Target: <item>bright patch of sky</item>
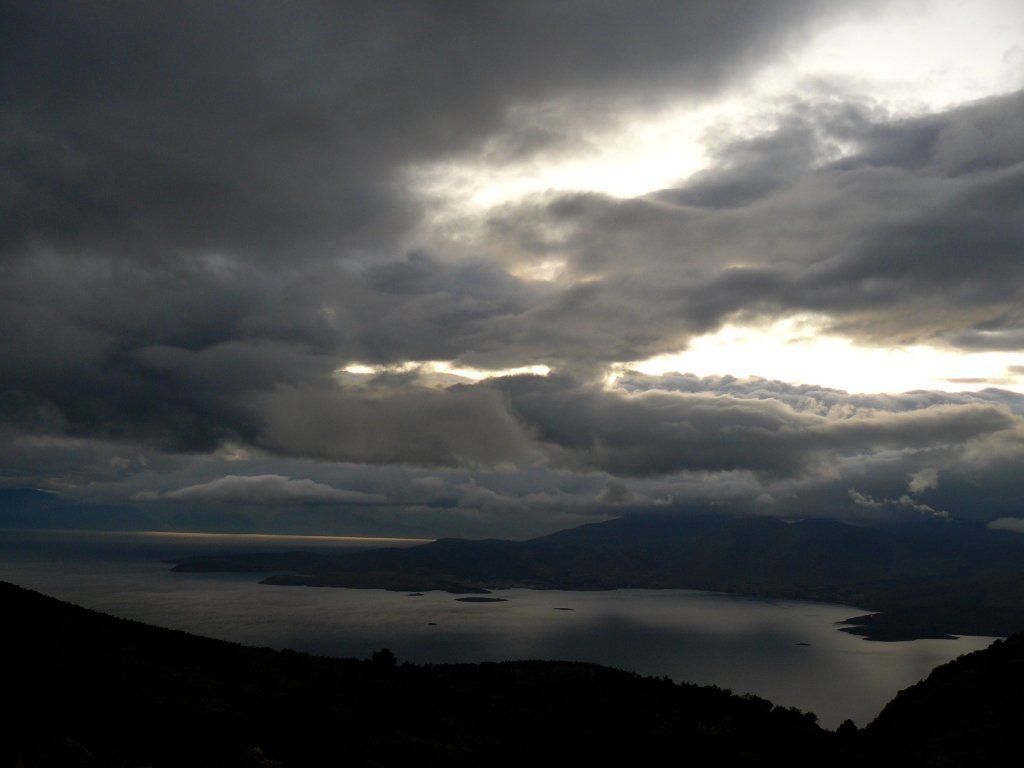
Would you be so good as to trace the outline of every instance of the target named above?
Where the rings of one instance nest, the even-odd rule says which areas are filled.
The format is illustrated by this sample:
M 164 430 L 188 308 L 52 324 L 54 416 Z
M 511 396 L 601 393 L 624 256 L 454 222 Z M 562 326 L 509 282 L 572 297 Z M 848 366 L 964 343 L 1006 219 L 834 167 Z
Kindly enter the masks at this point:
M 870 347 L 855 345 L 847 339 L 821 332 L 822 319 L 803 315 L 762 326 L 727 325 L 717 332 L 695 339 L 685 351 L 616 365 L 606 382 L 613 387 L 619 372 L 629 369 L 652 375 L 680 372 L 703 376 L 732 375 L 740 379 L 753 376 L 845 390 L 852 393 L 903 392 L 916 390 L 975 391 L 995 387 L 1024 394 L 1024 375 L 1021 371 L 1020 354 L 1004 352 L 960 353 L 926 346 Z M 411 361 L 391 366 L 351 364 L 339 369 L 335 375 L 344 384 L 359 384 L 379 375 L 417 372 L 421 385 L 443 387 L 509 375 L 549 375 L 550 368 L 541 364 L 496 370 L 479 369 L 444 361 Z
M 702 376 L 731 375 L 741 378 L 755 376 L 801 384 L 811 384 L 846 390 L 851 393 L 902 392 L 915 390 L 972 391 L 993 387 L 1024 393 L 1024 378 L 1012 368 L 1021 362 L 1020 354 L 997 352 L 964 354 L 925 346 L 912 346 L 888 348 L 858 346 L 843 338 L 819 332 L 820 320 L 799 316 L 760 327 L 728 325 L 716 333 L 697 338 L 684 352 L 624 364 L 620 367 L 655 375 L 678 371 Z
M 437 203 L 436 221 L 440 222 L 546 191 L 593 191 L 626 198 L 669 187 L 709 164 L 707 139 L 727 131 L 754 134 L 772 125 L 771 115 L 780 103 L 827 83 L 830 90 L 868 97 L 875 105 L 904 117 L 936 111 L 956 104 L 1013 91 L 1024 85 L 1024 3 L 1007 0 L 921 0 L 866 7 L 860 14 L 849 15 L 810 38 L 806 45 L 759 72 L 756 77 L 708 104 L 689 103 L 622 120 L 612 131 L 580 137 L 581 153 L 502 164 L 483 156 L 411 168 L 412 184 Z
M 506 369 L 480 369 L 461 365 L 448 361 L 408 361 L 399 364 L 391 365 L 368 365 L 356 363 L 349 364 L 337 370 L 334 375 L 343 383 L 354 384 L 364 382 L 373 377 L 388 374 L 398 374 L 416 372 L 420 383 L 431 386 L 449 386 L 453 384 L 480 381 L 490 378 L 522 374 L 547 375 L 551 369 L 544 365 L 531 365 Z
M 592 191 L 626 199 L 670 187 L 712 162 L 709 142 L 724 135 L 753 136 L 775 127 L 773 115 L 790 100 L 812 93 L 830 93 L 864 99 L 895 116 L 909 117 L 946 109 L 957 104 L 1010 92 L 1024 86 L 1024 3 L 1017 0 L 918 0 L 866 5 L 862 11 L 840 17 L 810 37 L 805 47 L 784 55 L 753 78 L 711 102 L 685 104 L 622 120 L 611 133 L 581 137 L 582 152 L 502 165 L 485 156 L 412 168 L 412 183 L 436 204 L 430 226 L 453 242 L 464 238 L 489 208 L 547 192 Z M 688 351 L 622 365 L 650 373 L 674 371 L 708 374 L 752 375 L 829 386 L 857 392 L 904 391 L 919 389 L 962 391 L 996 386 L 1024 393 L 1024 383 L 1011 369 L 1022 361 L 1010 353 L 958 353 L 934 347 L 870 348 L 815 332 L 806 318 L 793 318 L 762 327 L 730 327 L 693 341 Z M 515 273 L 530 280 L 559 280 L 562 263 L 554 259 Z M 477 379 L 501 373 L 462 370 L 456 375 Z M 434 375 L 456 374 L 456 370 L 435 369 Z

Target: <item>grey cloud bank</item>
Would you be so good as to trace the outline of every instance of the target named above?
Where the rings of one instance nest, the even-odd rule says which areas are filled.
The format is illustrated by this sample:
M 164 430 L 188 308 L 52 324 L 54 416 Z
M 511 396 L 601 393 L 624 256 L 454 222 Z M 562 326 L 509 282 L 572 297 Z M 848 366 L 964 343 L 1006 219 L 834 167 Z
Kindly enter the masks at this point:
M 627 201 L 592 194 L 567 196 L 502 214 L 491 229 L 524 255 L 557 233 L 558 247 L 577 283 L 530 314 L 552 328 L 553 348 L 563 327 L 576 334 L 577 355 L 603 360 L 636 360 L 667 350 L 735 318 L 772 318 L 800 312 L 820 313 L 829 318 L 829 329 L 869 343 L 947 343 L 969 349 L 977 347 L 1016 349 L 1021 319 L 1022 176 L 1024 99 L 1017 94 L 923 118 L 894 120 L 855 101 L 836 107 L 835 97 L 796 103 L 770 136 L 720 148 L 726 167 L 703 172 L 682 188 Z M 853 144 L 857 150 L 840 160 L 828 162 L 828 139 Z M 620 321 L 631 329 L 628 335 L 613 326 Z M 748 197 L 735 200 L 734 185 Z M 741 160 L 735 168 L 727 163 L 735 154 Z M 545 339 L 543 327 L 532 338 Z
M 586 517 L 657 508 L 848 516 L 914 513 L 916 504 L 982 520 L 1014 516 L 1020 489 L 1013 468 L 1024 450 L 1024 400 L 1008 391 L 855 394 L 761 379 L 624 372 L 611 389 L 603 384 L 609 366 L 681 349 L 695 337 L 735 320 L 756 324 L 810 311 L 830 330 L 867 344 L 930 344 L 942 349 L 1018 351 L 1024 338 L 1024 100 L 1019 92 L 915 117 L 897 116 L 845 83 L 802 84 L 749 134 L 709 138 L 709 166 L 673 188 L 626 200 L 591 192 L 541 194 L 484 211 L 464 231 L 434 224 L 435 203 L 409 184 L 410 167 L 470 157 L 537 164 L 578 151 L 597 129 L 665 103 L 700 104 L 730 90 L 857 4 L 790 2 L 622 3 L 345 3 L 275 4 L 178 3 L 168 7 L 3 3 L 0 35 L 0 454 L 4 487 L 45 486 L 79 499 L 160 505 L 357 507 L 389 530 L 541 531 Z M 434 360 L 491 369 L 548 365 L 551 376 L 511 376 L 439 387 L 414 369 L 344 380 L 337 371 L 352 363 L 391 365 Z M 549 259 L 564 265 L 553 281 L 527 279 L 523 269 Z

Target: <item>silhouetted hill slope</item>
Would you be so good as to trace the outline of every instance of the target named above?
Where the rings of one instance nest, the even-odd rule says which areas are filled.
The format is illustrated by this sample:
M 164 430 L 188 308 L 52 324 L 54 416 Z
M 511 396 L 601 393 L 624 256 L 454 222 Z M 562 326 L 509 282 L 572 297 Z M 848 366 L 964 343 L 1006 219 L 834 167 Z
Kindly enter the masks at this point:
M 738 697 L 717 688 L 683 685 L 588 664 L 549 662 L 424 666 L 394 665 L 383 652 L 376 661 L 336 660 L 235 645 L 109 617 L 0 582 L 0 609 L 5 620 L 4 695 L 12 710 L 0 731 L 0 766 L 154 766 L 495 765 L 609 763 L 644 764 L 668 753 L 680 761 L 711 765 L 845 765 L 841 738 L 818 728 L 812 716 L 776 707 L 757 697 Z
M 294 553 L 273 559 L 202 556 L 180 560 L 175 570 L 277 572 L 266 583 L 464 592 L 510 587 L 573 589 L 641 588 L 684 588 L 854 604 L 882 614 L 859 618 L 853 631 L 877 639 L 906 639 L 957 634 L 1006 635 L 1024 625 L 1024 536 L 973 525 L 933 520 L 879 529 L 826 520 L 808 520 L 790 523 L 774 518 L 737 518 L 715 515 L 675 517 L 644 514 L 588 525 L 525 541 L 444 539 L 407 549 L 378 549 L 328 557 Z
M 876 752 L 889 755 L 898 763 L 913 765 L 951 766 L 1024 766 L 1024 632 L 995 643 L 986 649 L 962 656 L 935 669 L 927 679 L 899 693 L 864 732 L 865 739 Z

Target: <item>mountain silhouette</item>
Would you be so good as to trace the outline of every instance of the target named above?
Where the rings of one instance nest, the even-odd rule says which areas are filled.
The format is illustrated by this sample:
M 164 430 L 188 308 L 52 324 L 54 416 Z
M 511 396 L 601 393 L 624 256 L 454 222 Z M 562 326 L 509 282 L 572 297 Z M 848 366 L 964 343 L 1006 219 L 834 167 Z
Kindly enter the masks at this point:
M 624 588 L 682 588 L 857 605 L 874 613 L 853 618 L 851 632 L 883 641 L 973 635 L 1006 636 L 1024 625 L 1024 535 L 938 520 L 871 528 L 829 520 L 786 521 L 762 517 L 636 515 L 584 526 L 525 541 L 445 539 L 414 547 L 366 550 L 338 555 L 291 553 L 194 556 L 178 560 L 174 571 L 232 571 L 268 574 L 263 583 L 418 591 L 436 589 L 465 594 L 511 587 L 578 590 Z

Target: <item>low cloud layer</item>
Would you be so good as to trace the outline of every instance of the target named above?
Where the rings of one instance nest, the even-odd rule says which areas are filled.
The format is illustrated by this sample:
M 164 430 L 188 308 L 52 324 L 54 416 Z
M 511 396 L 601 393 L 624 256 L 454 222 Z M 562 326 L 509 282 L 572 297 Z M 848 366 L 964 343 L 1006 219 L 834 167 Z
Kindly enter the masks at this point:
M 156 500 L 160 498 L 175 501 L 238 504 L 373 504 L 385 501 L 382 496 L 339 489 L 307 479 L 294 479 L 279 475 L 266 475 L 248 476 L 228 475 L 206 483 L 189 486 L 151 497 L 143 496 L 140 500 Z
M 1024 534 L 1024 518 L 1001 518 L 989 522 L 988 527 L 995 530 L 1002 530 L 1011 532 Z
M 123 443 L 92 451 L 90 441 L 21 439 L 17 453 L 28 457 L 39 477 L 64 478 L 70 467 L 93 479 L 89 494 L 97 500 L 240 506 L 268 509 L 309 505 L 375 509 L 379 520 L 431 521 L 442 530 L 465 531 L 493 525 L 502 530 L 530 532 L 583 519 L 633 512 L 678 510 L 877 519 L 935 517 L 984 520 L 1013 515 L 1022 489 L 1017 469 L 1024 457 L 1024 397 L 1005 392 L 860 395 L 764 380 L 626 373 L 619 389 L 565 376 L 515 376 L 439 389 L 417 383 L 416 375 L 316 390 L 276 389 L 253 400 L 253 446 L 228 445 L 214 454 L 148 454 Z

